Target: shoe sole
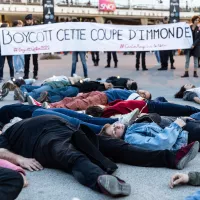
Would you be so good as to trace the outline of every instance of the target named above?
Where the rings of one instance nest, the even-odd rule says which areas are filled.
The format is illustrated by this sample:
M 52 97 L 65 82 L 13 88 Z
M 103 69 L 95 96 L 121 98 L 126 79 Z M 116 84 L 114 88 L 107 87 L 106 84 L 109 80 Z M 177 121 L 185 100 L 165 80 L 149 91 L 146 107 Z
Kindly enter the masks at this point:
M 37 100 L 38 102 L 42 102 L 41 103 L 45 101 L 48 95 L 48 93 L 43 93 Z
M 17 88 L 15 91 L 17 92 L 15 93 L 19 101 L 24 102 L 25 100 L 20 91 L 21 90 Z
M 187 164 L 188 163 L 195 158 L 198 153 L 199 149 L 199 143 L 197 140 L 193 145 L 188 153 L 181 159 L 177 165 L 177 169 L 182 170 Z
M 140 111 L 137 107 L 134 111 L 135 112 L 132 117 L 128 124 L 128 125 L 132 125 L 134 121 L 135 121 L 140 113 Z
M 100 187 L 104 193 L 114 197 L 121 196 L 126 196 L 130 195 L 131 191 L 131 186 L 129 184 L 122 182 L 119 181 L 116 177 L 108 175 L 103 175 L 99 177 L 98 180 L 97 180 Z
M 29 105 L 34 105 L 31 98 L 30 97 L 29 95 L 27 98 L 27 100 Z

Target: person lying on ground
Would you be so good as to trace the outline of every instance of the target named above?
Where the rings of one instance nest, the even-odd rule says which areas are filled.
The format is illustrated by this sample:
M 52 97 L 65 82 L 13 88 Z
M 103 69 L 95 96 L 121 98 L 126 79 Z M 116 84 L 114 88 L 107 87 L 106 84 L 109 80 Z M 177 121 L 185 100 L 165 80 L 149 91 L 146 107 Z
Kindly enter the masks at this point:
M 62 100 L 66 97 L 74 97 L 78 95 L 80 93 L 86 93 L 94 91 L 104 91 L 113 88 L 113 85 L 110 83 L 101 83 L 93 81 L 91 81 L 85 82 L 81 81 L 74 84 L 75 85 L 71 85 L 61 88 L 53 89 L 50 91 L 44 91 L 40 93 L 40 97 L 37 100 L 37 101 L 42 103 L 46 101 L 47 102 L 51 103 L 58 102 Z
M 51 79 L 55 81 L 45 81 L 41 86 L 23 85 L 19 88 L 16 88 L 14 91 L 14 96 L 19 100 L 22 102 L 26 102 L 27 100 L 27 96 L 29 95 L 36 99 L 40 97 L 41 92 L 46 91 L 51 91 L 54 89 L 62 88 L 72 84 L 72 82 L 74 83 L 80 81 L 81 79 L 81 77 L 77 76 L 76 77 L 72 77 L 57 79 Z
M 101 105 L 105 105 L 109 103 L 118 99 L 120 100 L 124 100 L 128 99 L 130 95 L 134 94 L 138 94 L 144 98 L 149 99 L 151 99 L 151 95 L 148 91 L 142 90 L 135 91 L 119 89 L 109 89 L 109 90 L 102 92 L 97 91 L 88 93 L 80 94 L 78 96 L 70 98 L 68 97 L 64 98 L 62 101 L 48 104 L 47 102 L 44 102 L 43 106 L 46 108 L 67 108 L 73 110 L 85 110 L 90 106 Z M 34 99 L 29 96 L 28 99 L 30 101 L 28 101 L 30 105 L 35 105 L 42 106 L 42 104 L 38 102 Z
M 179 98 L 184 100 L 187 101 L 192 101 L 196 103 L 200 104 L 200 87 L 197 87 L 197 88 L 192 84 L 185 84 L 185 85 L 181 87 L 181 88 L 174 96 L 175 98 Z
M 128 114 L 122 115 L 117 118 L 112 119 L 110 118 L 97 118 L 91 117 L 85 114 L 79 113 L 75 111 L 60 108 L 56 109 L 57 108 L 49 109 L 44 109 L 37 106 L 33 106 L 20 104 L 15 104 L 11 105 L 3 106 L 0 110 L 0 117 L 1 127 L 10 122 L 14 117 L 18 117 L 24 119 L 37 116 L 46 115 L 53 115 L 58 116 L 69 122 L 73 125 L 78 128 L 81 124 L 87 125 L 95 134 L 99 134 L 104 125 L 108 123 L 112 124 L 118 121 L 119 121 L 126 126 L 132 121 L 134 117 L 138 115 L 138 113 L 134 111 Z
M 185 185 L 200 186 L 200 173 L 198 172 L 190 172 L 187 174 L 178 173 L 172 176 L 169 184 L 170 188 L 172 189 L 177 186 L 180 185 Z M 196 200 L 200 199 L 200 191 L 199 191 L 194 194 L 185 198 L 185 200 Z
M 119 76 L 113 76 L 111 77 L 110 77 L 105 80 L 107 83 L 111 83 L 115 88 L 119 88 L 131 90 L 138 90 L 138 88 L 137 83 L 133 80 L 129 78 L 123 78 Z M 99 81 L 102 79 L 100 78 L 96 79 Z
M 134 100 L 122 101 L 118 100 L 108 104 L 108 106 L 101 106 L 104 104 L 100 104 L 96 106 L 89 105 L 91 106 L 86 109 L 86 114 L 96 117 L 102 117 L 106 118 L 114 116 L 118 114 L 126 114 L 137 108 L 139 109 L 141 113 L 156 113 L 162 116 L 178 116 L 176 117 L 183 116 L 189 116 L 195 113 L 200 112 L 200 109 L 191 106 L 175 104 L 173 103 L 157 101 L 147 100 Z
M 4 131 L 0 136 L 0 158 L 2 158 L 31 171 L 36 171 L 41 170 L 45 167 L 60 169 L 72 174 L 80 183 L 94 190 L 113 196 L 126 196 L 131 193 L 131 189 L 130 185 L 114 176 L 110 175 L 119 167 L 113 162 L 119 162 L 131 165 L 154 167 L 166 167 L 174 169 L 183 169 L 191 160 L 195 158 L 198 152 L 199 146 L 198 142 L 193 143 L 186 146 L 177 151 L 171 151 L 167 150 L 163 151 L 142 151 L 128 144 L 121 140 L 104 136 L 94 134 L 87 126 L 81 125 L 78 130 L 61 118 L 47 114 L 45 117 L 41 116 L 22 120 L 13 124 Z M 109 158 L 113 160 L 112 162 Z

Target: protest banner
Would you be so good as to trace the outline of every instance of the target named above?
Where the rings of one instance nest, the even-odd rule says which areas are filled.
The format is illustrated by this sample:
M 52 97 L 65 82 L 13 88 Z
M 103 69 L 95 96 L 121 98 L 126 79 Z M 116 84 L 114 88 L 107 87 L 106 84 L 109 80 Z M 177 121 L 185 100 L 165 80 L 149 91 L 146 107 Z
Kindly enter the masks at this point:
M 145 26 L 130 26 L 118 25 L 76 22 L 69 22 L 67 23 L 61 23 L 22 27 L 4 28 L 0 29 L 1 49 L 2 56 L 3 55 L 34 54 L 67 51 L 149 51 L 162 50 L 185 49 L 191 48 L 193 42 L 191 29 L 187 23 L 180 23 Z
M 116 9 L 116 5 L 114 1 L 115 0 L 99 0 L 99 11 L 101 11 L 114 12 Z

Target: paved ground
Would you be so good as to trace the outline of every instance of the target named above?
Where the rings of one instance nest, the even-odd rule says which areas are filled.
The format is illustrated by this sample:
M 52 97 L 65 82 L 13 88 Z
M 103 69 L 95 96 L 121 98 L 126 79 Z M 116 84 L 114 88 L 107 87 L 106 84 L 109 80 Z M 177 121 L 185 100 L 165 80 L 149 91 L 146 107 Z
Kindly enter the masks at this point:
M 101 56 L 100 67 L 93 67 L 90 57 L 88 61 L 89 65 L 89 76 L 93 79 L 100 77 L 107 77 L 113 75 L 118 75 L 122 77 L 128 77 L 132 78 L 138 82 L 140 88 L 146 89 L 152 92 L 153 98 L 159 96 L 165 96 L 168 100 L 183 104 L 186 104 L 196 106 L 200 108 L 197 104 L 173 99 L 173 95 L 181 85 L 188 83 L 192 83 L 199 86 L 199 79 L 191 77 L 186 79 L 179 78 L 183 73 L 184 57 L 175 57 L 176 62 L 175 65 L 178 68 L 174 71 L 165 71 L 161 72 L 157 71 L 158 67 L 154 67 L 156 62 L 154 57 L 152 54 L 148 54 L 147 59 L 147 66 L 150 70 L 144 72 L 142 71 L 136 72 L 135 67 L 135 56 L 127 56 L 119 55 L 119 68 L 115 69 L 114 68 L 104 69 L 106 57 L 104 53 Z M 115 174 L 130 183 L 132 188 L 132 192 L 130 196 L 122 199 L 127 200 L 177 200 L 182 200 L 187 196 L 198 190 L 198 188 L 185 186 L 170 190 L 168 187 L 169 177 L 178 170 L 174 170 L 157 168 L 148 168 L 136 167 L 119 164 L 119 169 Z M 73 177 L 63 172 L 55 170 L 46 169 L 40 172 L 26 173 L 29 181 L 29 187 L 23 190 L 17 200 L 95 200 L 112 199 L 108 197 L 92 191 L 76 182 Z M 71 55 L 66 56 L 62 56 L 62 60 L 54 61 L 40 61 L 40 69 L 39 76 L 40 80 L 55 75 L 59 75 L 63 74 L 69 76 L 71 69 Z M 199 154 L 196 159 L 189 164 L 182 172 L 187 172 L 193 170 L 199 170 L 200 156 Z M 12 93 L 2 102 L 0 102 L 0 106 L 13 103 L 13 95 Z M 77 69 L 78 74 L 82 75 L 82 68 L 79 62 Z M 5 79 L 8 79 L 8 68 L 6 65 L 5 70 Z M 190 74 L 194 73 L 192 66 L 190 69 Z M 41 81 L 37 81 L 38 85 Z

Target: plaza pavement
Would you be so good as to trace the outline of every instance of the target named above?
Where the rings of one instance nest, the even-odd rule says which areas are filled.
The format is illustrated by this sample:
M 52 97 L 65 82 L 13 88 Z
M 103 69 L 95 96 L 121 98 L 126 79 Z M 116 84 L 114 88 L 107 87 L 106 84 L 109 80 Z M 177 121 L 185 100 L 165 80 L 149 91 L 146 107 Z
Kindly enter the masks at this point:
M 173 98 L 173 94 L 177 91 L 180 86 L 187 83 L 192 83 L 199 87 L 199 78 L 194 78 L 192 77 L 184 79 L 180 78 L 184 70 L 184 56 L 179 56 L 175 57 L 176 62 L 175 63 L 176 70 L 161 71 L 157 71 L 156 63 L 154 55 L 149 53 L 147 57 L 147 67 L 150 71 L 135 71 L 135 56 L 130 55 L 126 56 L 119 54 L 119 66 L 116 70 L 113 67 L 109 69 L 105 69 L 106 61 L 106 54 L 100 54 L 101 59 L 99 67 L 93 67 L 90 55 L 88 61 L 88 73 L 90 78 L 95 79 L 99 77 L 105 78 L 113 75 L 132 78 L 138 82 L 139 88 L 146 89 L 152 93 L 153 97 L 163 96 L 172 101 L 182 104 L 192 105 L 200 108 L 198 105 L 191 102 L 185 102 L 181 100 L 177 100 Z M 132 192 L 130 196 L 125 198 L 119 198 L 117 199 L 132 200 L 182 200 L 187 196 L 199 189 L 198 187 L 185 186 L 170 190 L 168 184 L 171 175 L 181 171 L 162 168 L 151 168 L 137 167 L 119 164 L 119 168 L 115 174 L 126 181 L 131 184 Z M 27 177 L 30 185 L 25 189 L 24 189 L 17 199 L 20 200 L 104 200 L 113 199 L 93 191 L 79 184 L 72 176 L 58 170 L 44 169 L 43 171 L 37 172 L 27 172 Z M 70 54 L 59 60 L 39 61 L 39 81 L 35 82 L 38 84 L 44 79 L 54 75 L 64 75 L 69 76 L 71 71 L 71 56 Z M 181 172 L 200 171 L 200 155 L 195 159 Z M 0 106 L 13 103 L 13 93 L 10 93 L 0 104 Z M 81 63 L 79 61 L 77 68 L 77 74 L 83 75 Z M 6 64 L 4 71 L 4 78 L 9 79 L 8 67 Z M 193 75 L 193 67 L 190 67 L 190 75 Z

